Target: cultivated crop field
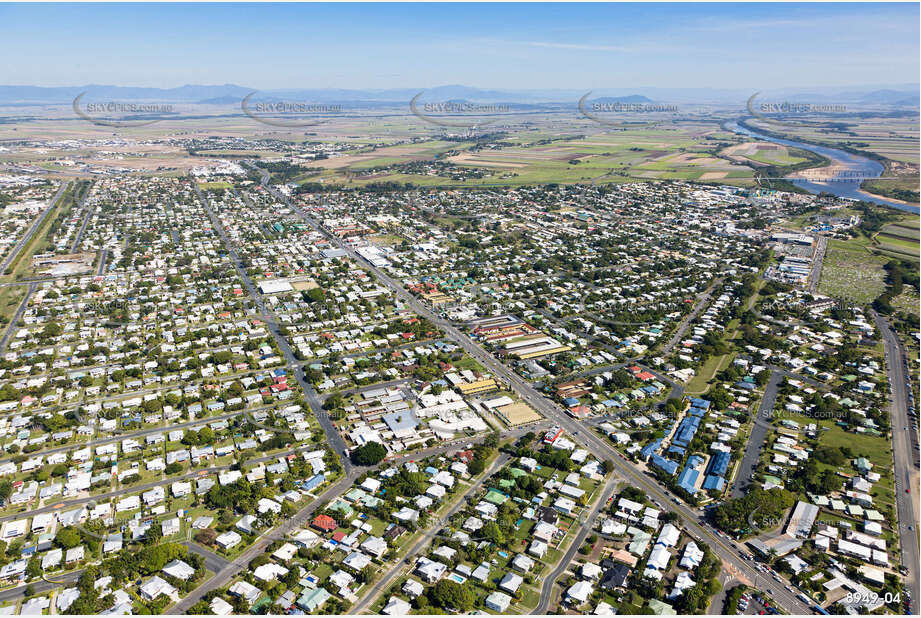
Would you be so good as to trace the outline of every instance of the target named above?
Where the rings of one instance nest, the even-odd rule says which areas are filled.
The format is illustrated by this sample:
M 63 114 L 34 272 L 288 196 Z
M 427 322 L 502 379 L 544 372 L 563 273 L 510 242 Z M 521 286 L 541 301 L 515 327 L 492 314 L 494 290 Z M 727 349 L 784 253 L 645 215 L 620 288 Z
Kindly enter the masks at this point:
M 911 219 L 907 218 L 897 223 L 886 225 L 874 239 L 878 251 L 883 254 L 910 260 L 919 261 L 919 230 L 917 218 Z

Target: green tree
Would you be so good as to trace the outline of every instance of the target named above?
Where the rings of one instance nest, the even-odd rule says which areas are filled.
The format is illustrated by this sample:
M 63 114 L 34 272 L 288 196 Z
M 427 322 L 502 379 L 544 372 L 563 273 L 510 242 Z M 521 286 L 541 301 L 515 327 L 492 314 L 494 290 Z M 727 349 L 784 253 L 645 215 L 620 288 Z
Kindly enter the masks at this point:
M 351 459 L 356 465 L 369 466 L 375 465 L 385 458 L 387 454 L 386 447 L 375 441 L 373 441 L 355 449 L 352 453 Z
M 469 588 L 449 579 L 442 579 L 429 589 L 428 596 L 430 602 L 434 605 L 443 609 L 456 610 L 462 612 L 466 611 L 472 607 L 474 599 L 473 594 Z
M 62 548 L 69 549 L 76 547 L 81 543 L 81 537 L 78 531 L 70 526 L 59 529 L 55 537 L 55 544 Z

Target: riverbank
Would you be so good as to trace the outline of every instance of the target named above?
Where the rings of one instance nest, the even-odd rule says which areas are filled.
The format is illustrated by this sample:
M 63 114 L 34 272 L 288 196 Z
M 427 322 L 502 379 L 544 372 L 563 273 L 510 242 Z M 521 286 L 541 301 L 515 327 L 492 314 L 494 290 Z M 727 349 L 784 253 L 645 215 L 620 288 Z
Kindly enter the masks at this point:
M 864 181 L 880 177 L 885 167 L 878 156 L 866 156 L 845 150 L 777 137 L 775 132 L 754 129 L 743 120 L 729 121 L 722 125 L 724 129 L 741 135 L 808 151 L 829 159 L 836 173 L 830 178 L 831 182 L 815 182 L 808 180 L 809 175 L 816 179 L 816 172 L 791 179 L 792 184 L 813 194 L 828 193 L 838 197 L 860 201 L 865 201 L 911 213 L 919 213 L 919 207 L 903 200 L 876 196 L 860 188 Z

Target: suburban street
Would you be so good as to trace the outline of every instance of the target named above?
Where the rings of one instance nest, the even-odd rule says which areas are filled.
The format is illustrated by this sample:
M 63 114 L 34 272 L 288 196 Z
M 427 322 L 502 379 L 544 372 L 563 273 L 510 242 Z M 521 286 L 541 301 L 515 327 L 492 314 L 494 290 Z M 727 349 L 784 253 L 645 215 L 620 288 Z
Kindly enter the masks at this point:
M 388 588 L 404 569 L 404 565 L 412 565 L 412 559 L 426 548 L 444 526 L 433 522 L 405 555 L 401 561 L 395 565 L 365 593 L 351 609 L 350 613 L 359 614 L 366 610 L 376 600 L 380 593 Z M 502 452 L 477 481 L 470 486 L 455 502 L 439 520 L 448 520 L 461 509 L 467 506 L 469 497 L 475 494 L 492 475 L 496 470 L 500 469 L 510 460 L 511 456 Z
M 739 464 L 731 494 L 731 498 L 739 498 L 744 496 L 754 470 L 757 465 L 762 447 L 767 435 L 771 428 L 770 420 L 773 416 L 773 410 L 778 391 L 784 377 L 782 373 L 772 370 L 770 377 L 756 415 L 753 421 L 753 427 L 747 443 L 745 452 Z
M 117 433 L 109 437 L 95 439 L 83 442 L 78 442 L 32 452 L 32 456 L 39 455 L 47 456 L 56 453 L 113 443 L 126 439 L 133 439 L 142 438 L 146 436 L 188 428 L 228 419 L 244 414 L 249 414 L 261 410 L 271 410 L 275 406 L 262 406 L 262 407 L 244 410 L 239 410 L 219 415 L 211 416 L 183 422 L 122 433 Z M 0 458 L 1 463 L 15 459 L 15 455 Z
M 467 442 L 466 439 L 442 444 L 437 447 L 418 451 L 396 458 L 386 459 L 374 467 L 368 468 L 353 466 L 348 474 L 311 501 L 293 516 L 265 533 L 250 547 L 169 610 L 172 615 L 183 614 L 209 591 L 229 585 L 242 570 L 247 569 L 250 561 L 257 556 L 262 554 L 273 541 L 283 539 L 291 532 L 299 528 L 307 526 L 311 517 L 316 510 L 348 491 L 358 477 L 379 467 L 399 466 L 408 461 L 457 450 L 462 447 L 457 442 Z M 503 434 L 504 437 L 516 438 L 535 428 L 530 427 Z M 484 440 L 485 435 L 471 440 L 477 442 Z
M 81 240 L 89 223 L 93 210 L 94 209 L 88 209 L 84 214 L 81 226 L 78 231 L 70 247 L 70 252 L 75 253 L 78 249 Z M 85 203 L 88 197 L 92 187 L 89 185 L 83 193 L 76 210 L 79 212 L 85 207 Z
M 8 515 L 0 516 L 0 523 L 38 514 L 70 509 L 85 504 L 103 502 L 110 499 L 122 497 L 129 493 L 136 494 L 159 486 L 171 484 L 177 481 L 189 480 L 206 476 L 212 476 L 232 468 L 233 464 L 194 469 L 182 475 L 172 476 L 158 480 L 138 485 L 123 486 L 119 489 L 99 494 L 89 495 L 84 495 L 78 498 L 61 500 L 58 498 L 48 499 L 55 504 L 33 509 L 24 508 L 22 512 Z M 264 463 L 274 461 L 286 456 L 317 449 L 317 445 L 311 444 L 273 454 L 246 460 L 251 463 Z
M 51 576 L 50 580 L 44 579 L 39 580 L 31 584 L 34 594 L 43 594 L 54 590 L 64 585 L 72 584 L 78 580 L 83 570 L 77 570 L 61 575 Z M 16 601 L 24 597 L 26 589 L 29 585 L 24 585 L 0 591 L 0 603 L 7 603 Z
M 717 278 L 707 289 L 698 296 L 697 301 L 692 311 L 683 318 L 676 331 L 659 353 L 659 355 L 664 357 L 669 355 L 675 347 L 682 339 L 692 321 L 697 318 L 707 305 L 715 288 L 722 283 L 722 278 Z
M 269 313 L 266 309 L 264 302 L 244 268 L 240 259 L 220 221 L 196 183 L 192 182 L 198 196 L 210 218 L 213 226 L 221 238 L 238 274 L 242 281 L 246 290 L 262 315 L 267 327 L 273 336 L 286 362 L 286 366 L 301 388 L 310 407 L 326 435 L 329 444 L 341 459 L 346 475 L 350 473 L 352 465 L 345 454 L 346 450 L 345 443 L 326 412 L 315 389 L 305 378 L 303 369 L 295 357 L 286 338 L 275 321 L 268 319 Z
M 607 504 L 620 480 L 616 475 L 610 475 L 602 489 L 591 511 L 584 520 L 580 519 L 582 525 L 576 536 L 554 570 L 543 580 L 541 591 L 540 602 L 531 614 L 547 614 L 551 603 L 556 596 L 555 586 L 558 579 L 571 567 L 574 556 L 583 545 L 592 530 L 600 512 Z
M 31 296 L 37 288 L 37 283 L 34 282 L 29 284 L 26 292 L 16 312 L 5 329 L 2 339 L 0 339 L 0 354 L 5 353 L 9 340 L 15 332 L 17 325 L 21 319 L 28 305 Z
M 96 275 L 100 276 L 104 274 L 107 256 L 107 250 L 103 248 L 100 252 L 99 261 L 97 268 Z

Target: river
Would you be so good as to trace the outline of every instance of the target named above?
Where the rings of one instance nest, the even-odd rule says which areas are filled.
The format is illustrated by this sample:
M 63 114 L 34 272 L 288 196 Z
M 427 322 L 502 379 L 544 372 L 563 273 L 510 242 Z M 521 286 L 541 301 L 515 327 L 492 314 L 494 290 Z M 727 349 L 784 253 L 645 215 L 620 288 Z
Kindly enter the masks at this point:
M 794 184 L 814 194 L 825 192 L 839 197 L 865 201 L 888 206 L 908 212 L 919 213 L 919 207 L 905 204 L 879 197 L 872 196 L 860 191 L 860 185 L 863 180 L 879 177 L 884 169 L 880 163 L 872 159 L 833 148 L 797 142 L 769 136 L 755 132 L 740 125 L 734 121 L 724 123 L 724 128 L 739 134 L 791 147 L 798 148 L 816 153 L 830 159 L 840 170 L 826 180 L 812 180 L 800 178 L 788 179 Z

